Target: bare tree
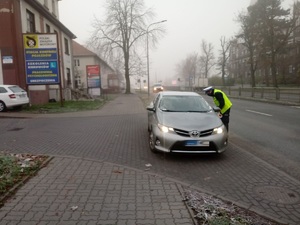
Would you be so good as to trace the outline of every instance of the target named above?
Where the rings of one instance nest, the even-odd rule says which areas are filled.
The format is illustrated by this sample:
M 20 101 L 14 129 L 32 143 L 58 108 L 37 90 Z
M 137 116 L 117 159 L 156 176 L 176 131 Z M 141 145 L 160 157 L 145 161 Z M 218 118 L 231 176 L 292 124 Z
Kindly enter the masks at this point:
M 105 5 L 106 11 L 106 19 L 102 21 L 95 19 L 94 26 L 95 30 L 90 41 L 96 48 L 101 49 L 103 55 L 109 55 L 119 61 L 123 61 L 126 84 L 126 94 L 130 93 L 130 79 L 131 71 L 130 73 L 132 58 L 136 54 L 139 44 L 145 45 L 145 36 L 151 33 L 152 40 L 155 44 L 160 34 L 165 30 L 157 28 L 147 32 L 147 25 L 154 15 L 151 9 L 145 9 L 145 5 L 143 0 L 107 0 Z
M 200 67 L 202 70 L 201 72 L 203 73 L 205 78 L 208 78 L 209 72 L 211 69 L 215 64 L 215 59 L 213 51 L 213 45 L 210 43 L 208 43 L 204 40 L 202 40 L 201 47 L 200 63 Z
M 195 84 L 196 74 L 198 58 L 198 54 L 197 53 L 193 53 L 189 55 L 181 62 L 182 63 L 177 64 L 177 68 L 178 74 L 179 77 L 183 77 L 184 79 L 189 81 L 189 87 L 191 87 L 193 83 L 194 84 Z
M 255 74 L 257 67 L 258 61 L 261 55 L 262 49 L 256 48 L 261 45 L 262 41 L 260 37 L 259 36 L 259 28 L 257 25 L 256 17 L 255 16 L 251 16 L 251 12 L 250 14 L 241 13 L 238 15 L 237 22 L 241 24 L 240 25 L 241 30 L 239 34 L 238 33 L 237 38 L 239 38 L 243 41 L 243 45 L 245 46 L 248 51 L 249 55 L 248 62 L 250 66 L 251 86 L 254 87 L 256 86 L 255 75 Z
M 226 69 L 227 61 L 229 57 L 229 51 L 231 43 L 229 40 L 228 42 L 224 36 L 223 35 L 220 39 L 221 48 L 220 52 L 220 56 L 218 64 L 219 64 L 221 72 L 222 80 L 223 85 L 225 85 L 225 81 Z

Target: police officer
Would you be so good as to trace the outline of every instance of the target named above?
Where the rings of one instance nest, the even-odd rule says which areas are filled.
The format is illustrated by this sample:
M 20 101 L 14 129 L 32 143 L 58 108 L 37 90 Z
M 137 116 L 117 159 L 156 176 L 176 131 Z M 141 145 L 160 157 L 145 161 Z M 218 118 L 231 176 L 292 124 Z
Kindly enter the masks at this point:
M 213 98 L 213 102 L 214 100 L 215 105 L 221 109 L 220 113 L 220 117 L 223 123 L 227 129 L 228 132 L 229 130 L 229 123 L 230 111 L 232 104 L 228 97 L 227 96 L 224 92 L 218 89 L 215 89 L 211 86 L 204 89 L 202 90 L 204 91 L 206 95 L 214 97 Z

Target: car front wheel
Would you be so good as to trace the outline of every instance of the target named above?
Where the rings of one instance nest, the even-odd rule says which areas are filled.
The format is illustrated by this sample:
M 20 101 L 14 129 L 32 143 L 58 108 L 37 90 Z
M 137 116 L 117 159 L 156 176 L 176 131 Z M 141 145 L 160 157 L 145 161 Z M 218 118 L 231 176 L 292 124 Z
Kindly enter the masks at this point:
M 149 147 L 152 152 L 156 153 L 157 151 L 155 147 L 155 140 L 154 135 L 151 129 L 149 132 Z
M 4 102 L 0 101 L 0 112 L 4 112 L 6 110 L 6 106 Z

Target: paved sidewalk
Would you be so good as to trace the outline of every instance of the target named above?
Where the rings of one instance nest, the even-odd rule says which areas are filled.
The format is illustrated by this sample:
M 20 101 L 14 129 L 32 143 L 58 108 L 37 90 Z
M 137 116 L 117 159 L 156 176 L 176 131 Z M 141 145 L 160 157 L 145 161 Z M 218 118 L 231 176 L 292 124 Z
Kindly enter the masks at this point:
M 0 210 L 0 225 L 46 225 L 50 224 L 63 225 L 86 225 L 98 224 L 105 225 L 189 225 L 194 224 L 192 217 L 181 196 L 181 186 L 166 178 L 149 173 L 108 163 L 77 158 L 55 156 L 50 162 L 48 166 L 44 168 L 18 191 L 15 196 L 4 205 Z

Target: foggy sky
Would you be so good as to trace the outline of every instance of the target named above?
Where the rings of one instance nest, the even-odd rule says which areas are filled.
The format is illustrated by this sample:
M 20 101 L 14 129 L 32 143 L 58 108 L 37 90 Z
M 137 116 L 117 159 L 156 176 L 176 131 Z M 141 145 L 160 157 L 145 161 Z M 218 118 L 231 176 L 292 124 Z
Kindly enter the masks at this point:
M 168 20 L 164 25 L 167 31 L 166 35 L 160 40 L 155 49 L 150 49 L 149 53 L 150 61 L 150 71 L 151 83 L 160 80 L 164 80 L 164 76 L 175 76 L 176 72 L 176 65 L 186 58 L 189 55 L 193 53 L 201 54 L 200 46 L 203 39 L 213 44 L 216 58 L 218 57 L 220 46 L 220 39 L 223 35 L 227 40 L 238 32 L 238 24 L 235 20 L 240 12 L 245 11 L 249 5 L 255 1 L 255 0 L 194 0 L 145 0 L 146 8 L 152 8 L 156 15 L 154 22 L 164 20 Z M 64 0 L 59 2 L 59 9 L 60 21 L 74 33 L 77 37 L 76 42 L 84 45 L 90 36 L 93 30 L 91 24 L 95 17 L 101 20 L 105 19 L 103 5 L 106 0 L 94 0 L 76 1 L 76 5 L 73 0 Z M 292 4 L 294 0 L 284 0 L 285 5 L 288 6 Z

